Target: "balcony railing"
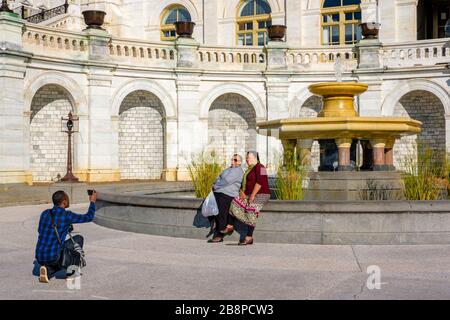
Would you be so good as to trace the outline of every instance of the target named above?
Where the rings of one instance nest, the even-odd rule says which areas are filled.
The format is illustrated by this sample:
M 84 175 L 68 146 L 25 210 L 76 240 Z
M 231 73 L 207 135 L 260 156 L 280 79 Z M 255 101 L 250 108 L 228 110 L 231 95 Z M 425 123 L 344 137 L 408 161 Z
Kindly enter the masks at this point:
M 24 19 L 31 23 L 39 24 L 45 21 L 53 18 L 60 15 L 66 14 L 69 6 L 67 0 L 64 4 L 48 10 L 45 10 L 37 14 L 28 17 Z
M 26 30 L 23 34 L 23 43 L 25 50 L 40 55 L 58 58 L 81 59 L 88 59 L 88 38 L 84 32 L 75 32 L 30 24 L 26 24 Z M 109 44 L 109 58 L 118 64 L 147 67 L 175 68 L 177 64 L 177 52 L 176 43 L 167 41 L 153 42 L 142 40 L 128 39 L 113 37 Z M 385 45 L 380 47 L 382 62 L 385 68 L 408 68 L 416 66 L 429 66 L 450 63 L 450 39 L 437 39 Z M 197 52 L 198 67 L 203 70 L 240 71 L 266 71 L 268 60 L 267 52 L 264 48 L 207 46 L 200 45 Z M 340 56 L 342 64 L 347 71 L 355 70 L 358 64 L 358 52 L 354 46 L 339 46 L 335 47 L 291 48 L 286 50 L 286 61 L 288 70 L 306 72 L 332 72 L 336 58 Z
M 385 67 L 390 68 L 396 68 L 420 66 L 429 66 L 444 63 L 450 63 L 450 38 L 440 39 L 426 40 L 395 44 L 388 44 L 383 47 L 383 62 Z

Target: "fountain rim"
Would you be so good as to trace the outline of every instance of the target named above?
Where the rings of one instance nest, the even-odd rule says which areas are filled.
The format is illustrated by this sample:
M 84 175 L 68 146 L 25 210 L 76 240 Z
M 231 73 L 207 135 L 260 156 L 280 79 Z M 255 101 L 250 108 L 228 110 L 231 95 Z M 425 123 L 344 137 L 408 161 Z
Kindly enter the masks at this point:
M 324 97 L 334 97 L 338 98 L 344 96 L 354 96 L 359 95 L 367 91 L 369 87 L 369 85 L 365 83 L 355 82 L 322 82 L 313 84 L 308 87 L 308 90 L 312 93 Z

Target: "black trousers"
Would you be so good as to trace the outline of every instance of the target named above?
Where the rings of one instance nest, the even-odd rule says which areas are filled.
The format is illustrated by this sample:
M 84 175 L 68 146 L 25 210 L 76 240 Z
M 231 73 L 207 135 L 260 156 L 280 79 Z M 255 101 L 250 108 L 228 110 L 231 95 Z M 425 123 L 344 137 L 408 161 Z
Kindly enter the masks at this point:
M 220 230 L 224 230 L 226 227 L 228 223 L 229 213 L 231 203 L 233 199 L 233 197 L 227 195 L 222 193 L 216 193 L 215 191 L 214 195 L 218 206 L 219 211 L 218 215 L 214 217 L 214 220 L 216 224 L 215 236 L 222 236 L 224 235 L 220 233 Z
M 253 237 L 253 235 L 255 227 L 246 225 L 247 229 L 247 231 L 246 236 L 251 237 Z M 234 225 L 236 221 L 236 218 L 234 216 L 230 215 L 229 214 L 228 220 L 228 224 L 235 226 Z
M 64 269 L 66 269 L 60 264 L 63 259 L 63 258 L 61 255 L 61 257 L 54 261 L 48 262 L 42 262 L 38 261 L 39 264 L 46 267 L 48 276 L 50 278 L 60 271 Z M 74 237 L 73 235 L 73 240 L 83 249 L 84 239 L 81 235 L 75 235 Z M 74 249 L 74 245 L 72 241 L 68 240 L 64 242 L 64 247 L 72 250 Z

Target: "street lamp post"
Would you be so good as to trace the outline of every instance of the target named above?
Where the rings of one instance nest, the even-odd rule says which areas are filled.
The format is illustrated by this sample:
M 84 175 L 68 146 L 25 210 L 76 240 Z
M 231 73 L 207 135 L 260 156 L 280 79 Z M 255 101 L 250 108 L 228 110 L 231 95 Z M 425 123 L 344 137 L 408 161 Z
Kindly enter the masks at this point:
M 79 182 L 79 179 L 73 175 L 72 168 L 72 134 L 78 131 L 75 125 L 77 124 L 79 119 L 73 116 L 70 111 L 67 118 L 61 118 L 62 122 L 62 132 L 68 133 L 68 141 L 67 164 L 67 172 L 65 176 L 60 181 L 67 182 Z

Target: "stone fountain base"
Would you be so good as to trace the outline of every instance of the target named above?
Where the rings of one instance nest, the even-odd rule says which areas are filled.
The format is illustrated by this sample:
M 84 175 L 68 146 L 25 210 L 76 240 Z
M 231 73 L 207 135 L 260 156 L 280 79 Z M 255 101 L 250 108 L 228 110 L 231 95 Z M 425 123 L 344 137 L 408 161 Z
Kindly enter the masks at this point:
M 361 171 L 357 172 L 314 172 L 309 174 L 309 179 L 307 189 L 305 192 L 305 200 L 321 201 L 324 200 L 334 201 L 345 200 L 349 201 L 368 200 L 403 200 L 403 183 L 400 173 L 396 172 L 386 172 Z

